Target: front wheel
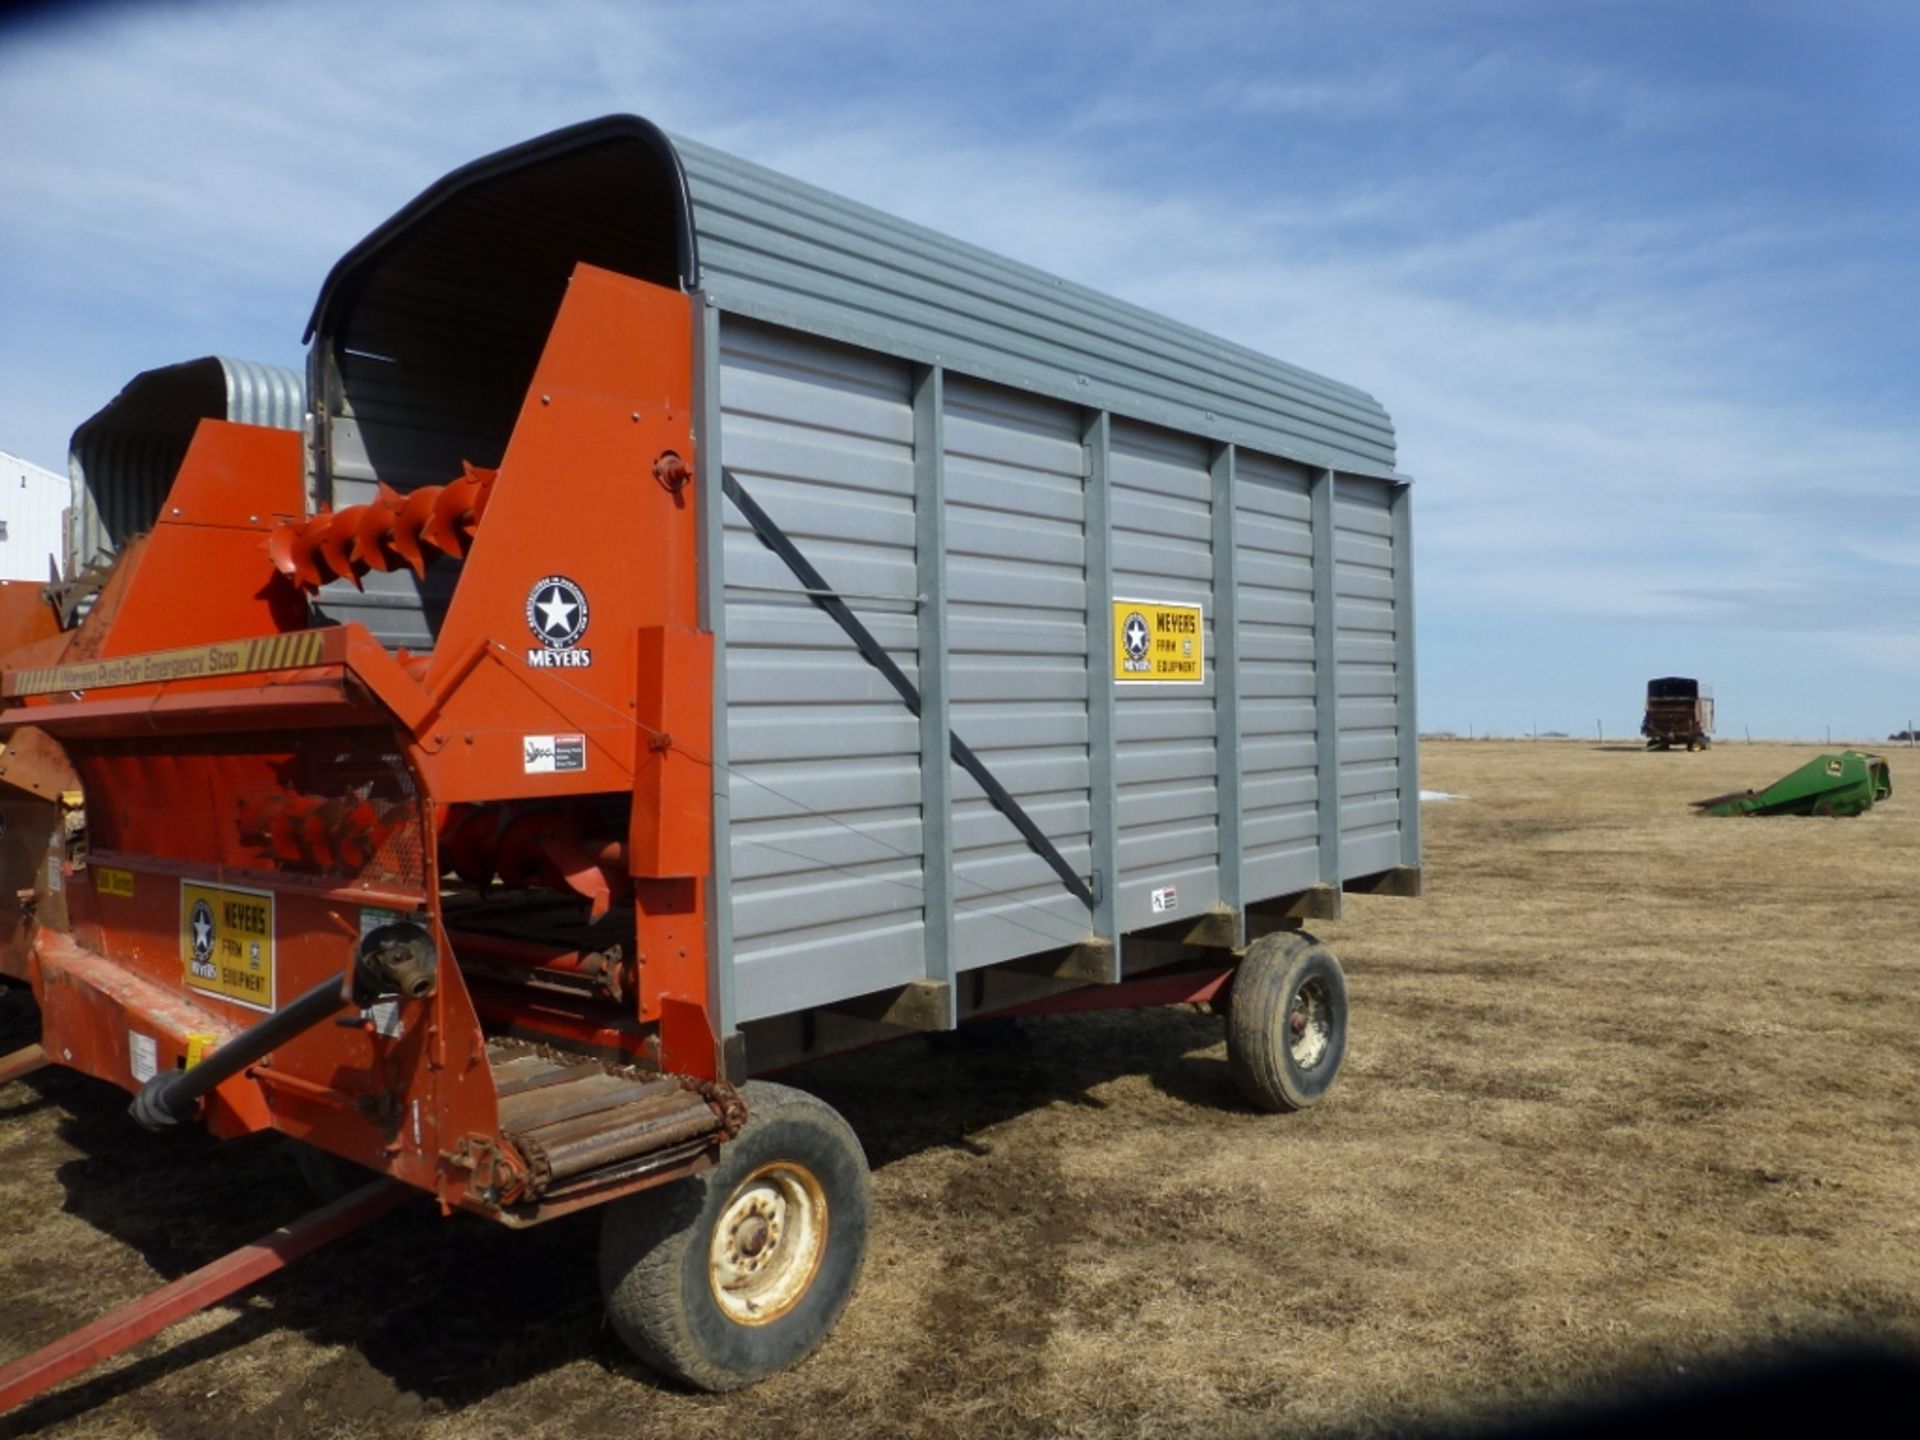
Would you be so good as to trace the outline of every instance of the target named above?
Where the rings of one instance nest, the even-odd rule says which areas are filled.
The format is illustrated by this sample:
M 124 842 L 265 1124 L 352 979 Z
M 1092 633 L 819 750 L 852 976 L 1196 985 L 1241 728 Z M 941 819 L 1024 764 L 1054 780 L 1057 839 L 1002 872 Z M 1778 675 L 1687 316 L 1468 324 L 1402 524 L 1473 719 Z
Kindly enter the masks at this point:
M 1309 933 L 1300 931 L 1265 936 L 1251 945 L 1234 978 L 1228 1020 L 1228 1060 L 1233 1078 L 1247 1100 L 1260 1109 L 1277 1113 L 1298 1110 L 1318 1103 L 1329 1092 L 1343 1060 L 1346 1041 L 1348 1002 L 1344 974 L 1332 953 Z
M 754 1383 L 804 1359 L 822 1343 L 847 1305 L 864 1261 L 871 1184 L 864 1152 L 847 1124 L 830 1106 L 802 1092 L 763 1081 L 742 1086 L 750 1119 L 713 1168 L 696 1176 L 616 1202 L 604 1212 L 600 1245 L 600 1278 L 608 1319 L 625 1344 L 650 1368 L 700 1390 L 728 1391 Z
M 313 1145 L 293 1139 L 292 1159 L 295 1169 L 305 1187 L 318 1203 L 329 1204 L 357 1191 L 378 1177 L 377 1173 Z

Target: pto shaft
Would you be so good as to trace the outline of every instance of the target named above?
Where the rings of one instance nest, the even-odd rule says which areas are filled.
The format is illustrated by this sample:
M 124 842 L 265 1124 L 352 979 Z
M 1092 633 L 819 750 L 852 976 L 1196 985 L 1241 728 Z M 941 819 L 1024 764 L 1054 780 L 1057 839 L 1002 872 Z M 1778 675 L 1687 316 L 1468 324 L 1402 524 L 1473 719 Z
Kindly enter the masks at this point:
M 418 925 L 403 921 L 379 927 L 362 940 L 352 981 L 336 976 L 319 983 L 283 1009 L 254 1024 L 197 1065 L 156 1075 L 142 1086 L 130 1106 L 130 1115 L 145 1128 L 158 1132 L 190 1118 L 197 1102 L 211 1090 L 288 1042 L 332 1018 L 342 1010 L 380 994 L 398 994 L 408 999 L 422 999 L 434 990 L 438 954 L 428 934 Z
M 191 1118 L 196 1103 L 208 1092 L 291 1039 L 325 1022 L 352 1002 L 346 986 L 340 976 L 333 976 L 300 996 L 288 1006 L 253 1025 L 198 1064 L 183 1070 L 171 1070 L 155 1076 L 144 1084 L 130 1105 L 130 1115 L 144 1128 L 158 1132 Z

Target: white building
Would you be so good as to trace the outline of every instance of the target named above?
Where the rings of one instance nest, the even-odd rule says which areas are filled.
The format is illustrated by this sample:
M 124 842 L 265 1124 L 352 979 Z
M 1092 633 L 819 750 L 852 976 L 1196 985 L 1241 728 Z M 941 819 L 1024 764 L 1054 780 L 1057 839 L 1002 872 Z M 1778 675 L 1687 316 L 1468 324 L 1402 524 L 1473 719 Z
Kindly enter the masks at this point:
M 5 452 L 0 452 L 0 579 L 47 581 L 50 561 L 63 553 L 64 514 L 71 502 L 71 486 L 69 478 Z

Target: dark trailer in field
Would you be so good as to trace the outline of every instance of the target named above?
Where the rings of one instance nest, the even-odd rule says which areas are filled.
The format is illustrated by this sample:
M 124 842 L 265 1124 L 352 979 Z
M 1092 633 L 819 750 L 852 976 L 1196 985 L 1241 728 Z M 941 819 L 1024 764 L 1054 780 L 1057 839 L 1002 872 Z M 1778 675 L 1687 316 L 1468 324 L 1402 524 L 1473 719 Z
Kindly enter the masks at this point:
M 743 1385 L 807 1354 L 838 1317 L 862 1262 L 868 1182 L 859 1142 L 821 1101 L 756 1078 L 814 1056 L 988 1016 L 1207 1001 L 1228 1012 L 1229 1061 L 1248 1097 L 1271 1111 L 1314 1103 L 1340 1068 L 1347 1011 L 1340 966 L 1301 922 L 1338 918 L 1343 891 L 1419 893 L 1409 489 L 1386 412 L 1368 395 L 619 116 L 567 129 L 473 163 L 432 186 L 338 262 L 313 313 L 302 429 L 242 422 L 204 396 L 169 490 L 89 464 L 81 518 L 120 552 L 78 628 L 0 644 L 5 886 L 31 902 L 0 930 L 0 976 L 33 989 L 42 1041 L 0 1071 L 57 1062 L 137 1092 L 137 1119 L 290 1135 L 317 1179 L 354 1165 L 509 1227 L 602 1206 L 602 1280 L 611 1324 L 653 1366 L 708 1389 Z M 0 1409 L 74 1363 L 73 1348 L 0 1379 Z
M 1667 676 L 1648 681 L 1645 710 L 1641 733 L 1646 739 L 1648 749 L 1667 750 L 1678 744 L 1690 751 L 1706 749 L 1710 744 L 1714 723 L 1714 704 L 1711 687 L 1689 677 Z

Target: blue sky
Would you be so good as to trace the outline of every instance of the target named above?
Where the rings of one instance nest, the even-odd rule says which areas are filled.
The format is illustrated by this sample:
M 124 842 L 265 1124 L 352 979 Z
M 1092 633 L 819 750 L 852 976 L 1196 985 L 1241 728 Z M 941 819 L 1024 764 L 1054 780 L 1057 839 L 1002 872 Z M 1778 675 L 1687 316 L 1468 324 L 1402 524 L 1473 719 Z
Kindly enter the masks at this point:
M 1896 3 L 1608 3 L 923 4 L 846 3 L 205 3 L 48 6 L 0 27 L 0 449 L 63 469 L 66 435 L 139 369 L 215 352 L 297 365 L 301 328 L 323 275 L 340 252 L 449 167 L 560 124 L 620 109 L 1370 389 L 1396 417 L 1403 469 L 1416 477 L 1422 727 L 1630 733 L 1648 675 L 1693 672 L 1716 684 L 1724 735 L 1880 737 L 1920 713 L 1920 9 Z

